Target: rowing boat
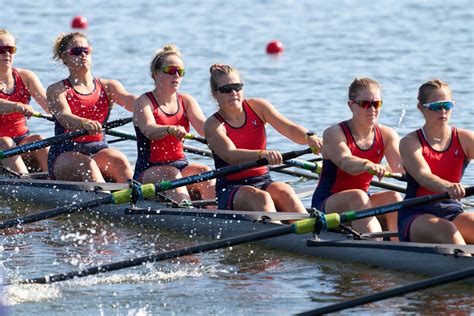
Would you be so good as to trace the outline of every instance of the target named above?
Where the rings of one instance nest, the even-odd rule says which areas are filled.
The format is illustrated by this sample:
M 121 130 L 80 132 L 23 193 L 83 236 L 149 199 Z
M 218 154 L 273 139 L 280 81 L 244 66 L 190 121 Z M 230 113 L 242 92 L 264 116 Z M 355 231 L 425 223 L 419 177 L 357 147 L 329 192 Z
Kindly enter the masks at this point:
M 297 235 L 293 234 L 257 242 L 267 247 L 305 255 L 337 260 L 344 262 L 358 262 L 382 268 L 433 276 L 470 267 L 474 265 L 474 258 L 461 255 L 466 253 L 474 254 L 474 245 L 462 246 L 458 245 L 414 243 L 379 241 L 374 238 L 394 235 L 389 233 L 356 235 L 346 233 L 324 232 L 317 236 L 310 234 Z M 236 236 L 268 229 L 280 224 L 271 223 L 273 221 L 291 219 L 302 219 L 310 216 L 306 214 L 289 213 L 238 212 L 234 211 L 207 210 L 190 207 L 181 207 L 157 200 L 145 200 L 133 205 L 126 204 L 122 205 L 108 204 L 82 212 L 105 219 L 177 231 L 188 235 L 208 237 L 216 239 Z M 30 178 L 16 178 L 5 174 L 0 177 L 0 198 L 31 203 L 51 208 L 93 200 L 105 194 L 103 190 L 110 191 L 124 189 L 128 184 L 112 184 L 46 180 Z M 470 278 L 469 283 L 474 284 L 474 280 Z

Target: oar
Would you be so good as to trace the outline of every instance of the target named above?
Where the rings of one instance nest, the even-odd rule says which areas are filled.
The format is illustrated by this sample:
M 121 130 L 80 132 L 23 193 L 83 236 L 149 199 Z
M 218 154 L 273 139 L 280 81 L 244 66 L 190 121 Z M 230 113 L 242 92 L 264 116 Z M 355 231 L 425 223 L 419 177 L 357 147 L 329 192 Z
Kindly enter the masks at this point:
M 123 139 L 132 140 L 136 141 L 137 140 L 136 135 L 131 134 L 123 131 L 113 129 L 111 130 L 106 131 L 106 134 L 113 136 L 119 137 Z M 207 140 L 203 137 L 195 135 L 191 133 L 187 133 L 184 137 L 185 139 L 194 140 L 200 142 L 204 144 L 207 144 Z
M 449 283 L 466 279 L 474 276 L 474 267 L 472 268 L 465 269 L 458 271 L 445 274 L 432 278 L 418 282 L 384 291 L 379 293 L 374 294 L 348 301 L 327 306 L 298 314 L 296 315 L 321 315 L 335 312 L 366 304 L 390 298 L 425 289 Z
M 422 196 L 386 205 L 358 211 L 349 211 L 339 214 L 335 213 L 327 214 L 321 214 L 323 227 L 323 230 L 326 230 L 338 227 L 340 223 L 366 218 L 368 217 L 381 215 L 401 210 L 415 207 L 447 199 L 450 199 L 447 192 Z M 465 198 L 474 194 L 474 186 L 465 187 Z
M 267 165 L 268 161 L 264 158 L 258 160 L 224 167 L 198 174 L 193 175 L 170 181 L 163 181 L 157 184 L 147 184 L 138 186 L 136 193 L 138 193 L 140 198 L 152 198 L 156 196 L 157 192 L 165 191 L 176 188 L 220 177 L 222 177 L 252 168 Z M 73 213 L 81 209 L 85 209 L 107 204 L 121 204 L 131 201 L 132 197 L 132 189 L 118 191 L 110 194 L 105 194 L 99 198 L 94 200 L 58 208 L 38 213 L 20 217 L 13 219 L 0 222 L 0 229 L 11 227 L 21 224 L 29 223 L 66 214 Z M 301 150 L 288 152 L 282 154 L 284 160 L 286 160 L 306 154 L 311 152 L 311 148 Z
M 291 234 L 304 234 L 314 231 L 315 218 L 298 221 L 292 224 L 257 232 L 229 238 L 219 240 L 194 246 L 186 247 L 161 253 L 144 256 L 145 257 L 134 258 L 118 262 L 91 267 L 76 271 L 30 279 L 26 279 L 18 281 L 19 284 L 38 283 L 52 283 L 72 279 L 78 277 L 82 277 L 141 265 L 150 262 L 156 262 L 179 257 L 228 247 L 242 244 L 271 238 Z
M 39 118 L 41 118 L 51 121 L 53 121 L 54 123 L 55 119 L 52 115 L 48 114 L 44 114 L 39 112 L 34 112 L 32 115 L 32 117 Z
M 78 136 L 82 136 L 88 134 L 88 130 L 82 129 L 62 134 L 48 138 L 32 143 L 27 144 L 9 149 L 0 151 L 0 159 L 2 159 L 21 154 L 37 150 L 41 148 L 47 147 L 53 144 L 60 143 Z M 106 123 L 102 126 L 104 130 L 124 125 L 132 121 L 132 118 L 128 118 L 124 119 L 120 119 Z
M 405 174 L 397 173 L 393 173 L 389 171 L 387 171 L 384 173 L 384 177 L 387 177 L 395 179 L 399 181 L 406 182 L 407 182 L 407 178 Z M 368 172 L 373 175 L 376 173 L 370 170 Z
M 319 216 L 312 218 L 301 220 L 292 224 L 267 230 L 224 239 L 195 246 L 181 248 L 176 250 L 166 252 L 127 260 L 88 268 L 82 270 L 30 279 L 21 280 L 17 283 L 23 284 L 32 283 L 51 283 L 106 272 L 137 266 L 150 262 L 160 261 L 203 252 L 237 245 L 271 238 L 286 235 L 293 233 L 300 234 L 315 232 L 319 233 L 323 229 L 335 228 L 342 222 L 376 215 L 392 212 L 401 208 L 407 208 L 440 200 L 449 198 L 448 193 L 443 193 L 422 197 L 423 201 L 419 198 L 404 201 L 404 206 L 400 207 L 400 203 L 389 204 L 384 207 L 374 208 L 369 210 L 359 211 L 360 216 L 340 216 L 337 214 L 318 214 Z M 474 194 L 474 186 L 466 188 L 466 196 Z

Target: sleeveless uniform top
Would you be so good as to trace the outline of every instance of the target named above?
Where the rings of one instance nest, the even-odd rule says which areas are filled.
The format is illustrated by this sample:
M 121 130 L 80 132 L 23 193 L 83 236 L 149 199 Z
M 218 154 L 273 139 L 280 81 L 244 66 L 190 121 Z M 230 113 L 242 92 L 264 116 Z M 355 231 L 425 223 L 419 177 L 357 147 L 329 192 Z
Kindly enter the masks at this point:
M 356 175 L 352 175 L 345 172 L 339 168 L 329 159 L 324 159 L 321 176 L 316 190 L 322 190 L 327 192 L 334 193 L 352 189 L 360 189 L 367 192 L 371 181 L 374 176 L 367 172 Z M 378 124 L 375 124 L 374 129 L 374 139 L 370 148 L 364 150 L 358 147 L 346 122 L 341 122 L 339 124 L 346 138 L 348 148 L 349 148 L 353 156 L 369 160 L 374 163 L 378 164 L 381 162 L 384 155 L 384 145 L 382 135 Z
M 135 127 L 137 138 L 138 157 L 137 161 L 147 161 L 152 163 L 163 162 L 169 162 L 184 159 L 185 155 L 183 149 L 183 142 L 172 135 L 168 135 L 158 140 L 150 140 L 143 135 L 139 128 Z M 177 103 L 178 107 L 176 112 L 172 114 L 169 114 L 160 109 L 159 105 L 152 92 L 147 92 L 146 95 L 151 101 L 153 106 L 153 114 L 156 124 L 163 125 L 170 125 L 183 126 L 188 133 L 190 129 L 190 126 L 182 96 L 177 93 Z
M 452 127 L 451 141 L 447 149 L 443 151 L 438 151 L 432 148 L 426 139 L 421 129 L 416 131 L 422 148 L 422 154 L 425 160 L 431 169 L 431 173 L 447 181 L 459 183 L 469 162 L 461 146 L 456 128 Z M 407 172 L 407 187 L 405 199 L 420 196 L 434 194 L 440 192 L 433 192 L 419 185 L 413 177 Z
M 5 114 L 0 114 L 0 136 L 6 136 L 11 138 L 21 136 L 28 132 L 28 128 L 26 124 L 26 119 L 24 115 L 17 112 Z M 0 99 L 2 99 L 14 102 L 19 102 L 25 104 L 29 104 L 31 98 L 30 94 L 16 69 L 12 67 L 12 73 L 14 80 L 14 91 L 10 95 L 0 91 Z
M 70 108 L 72 113 L 80 117 L 100 122 L 102 124 L 106 122 L 109 116 L 111 106 L 107 95 L 100 81 L 100 80 L 94 78 L 94 84 L 95 86 L 94 91 L 89 94 L 81 94 L 74 89 L 68 79 L 64 79 L 62 82 L 66 89 L 66 99 Z M 85 142 L 92 142 L 103 141 L 104 137 L 102 133 L 98 134 L 81 136 L 73 139 L 72 141 L 80 143 Z M 55 124 L 55 134 L 58 135 L 72 131 L 64 128 L 57 122 Z
M 238 127 L 232 127 L 218 112 L 214 113 L 214 117 L 222 123 L 226 131 L 226 135 L 232 140 L 236 148 L 252 150 L 266 150 L 266 131 L 264 122 L 260 118 L 253 110 L 245 100 L 242 103 L 245 116 L 245 120 L 242 126 Z M 227 176 L 225 179 L 229 181 L 233 181 L 251 177 L 260 176 L 268 172 L 268 167 L 262 166 L 242 171 L 232 175 Z M 216 169 L 230 165 L 229 164 L 213 153 L 214 160 Z

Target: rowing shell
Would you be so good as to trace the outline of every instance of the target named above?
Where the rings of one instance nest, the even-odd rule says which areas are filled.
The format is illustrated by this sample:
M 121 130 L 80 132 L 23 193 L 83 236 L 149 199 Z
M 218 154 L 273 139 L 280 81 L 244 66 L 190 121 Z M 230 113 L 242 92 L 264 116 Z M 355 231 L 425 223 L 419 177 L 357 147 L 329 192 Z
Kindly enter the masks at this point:
M 474 245 L 465 246 L 445 244 L 435 244 L 377 241 L 373 239 L 353 240 L 345 234 L 326 232 L 316 238 L 311 234 L 299 235 L 293 234 L 257 242 L 267 247 L 312 256 L 347 262 L 358 262 L 388 269 L 434 276 L 471 267 L 474 265 L 474 257 L 458 256 L 464 253 L 474 254 Z M 207 210 L 185 207 L 172 207 L 162 202 L 147 200 L 141 201 L 133 207 L 127 204 L 121 205 L 105 205 L 89 210 L 84 210 L 84 214 L 93 215 L 105 219 L 148 226 L 180 232 L 188 236 L 210 237 L 214 239 L 232 237 L 271 228 L 276 225 L 269 221 L 306 218 L 308 214 L 288 213 L 242 212 L 215 210 Z M 33 179 L 17 179 L 2 175 L 0 179 L 0 197 L 40 205 L 49 208 L 59 207 L 69 204 L 84 202 L 98 198 L 101 190 L 116 190 L 125 188 L 123 184 L 84 183 L 65 181 L 56 181 Z M 474 278 L 466 281 L 474 285 Z

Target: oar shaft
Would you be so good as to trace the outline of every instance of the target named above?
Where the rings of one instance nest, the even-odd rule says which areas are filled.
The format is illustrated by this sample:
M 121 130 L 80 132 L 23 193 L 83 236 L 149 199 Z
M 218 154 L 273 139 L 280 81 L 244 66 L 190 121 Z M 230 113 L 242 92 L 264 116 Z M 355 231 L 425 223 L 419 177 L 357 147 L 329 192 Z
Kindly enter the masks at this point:
M 32 115 L 33 117 L 46 119 L 47 120 L 52 121 L 54 122 L 55 120 L 53 116 L 49 114 L 45 114 L 37 112 L 34 112 Z
M 54 144 L 61 143 L 72 138 L 85 135 L 89 132 L 84 129 L 82 129 L 59 135 L 32 143 L 27 144 L 10 149 L 2 151 L 0 151 L 0 159 L 2 159 L 29 152 L 37 150 L 41 148 L 47 147 Z M 104 124 L 103 127 L 105 130 L 126 124 L 132 121 L 132 118 L 128 118 L 124 119 L 120 119 Z
M 219 177 L 223 177 L 240 171 L 249 169 L 255 167 L 263 166 L 268 164 L 267 159 L 263 158 L 255 161 L 228 166 L 192 176 L 170 181 L 164 181 L 160 183 L 155 185 L 155 192 L 164 191 L 187 185 L 191 184 L 205 181 Z M 311 153 L 311 149 L 309 148 L 303 150 L 287 152 L 282 155 L 284 161 L 300 156 L 304 154 Z
M 59 216 L 64 214 L 68 214 L 76 212 L 85 209 L 96 207 L 101 205 L 113 203 L 114 200 L 112 195 L 106 195 L 102 198 L 98 198 L 87 202 L 80 203 L 76 205 L 71 205 L 50 210 L 34 214 L 23 216 L 13 219 L 0 222 L 0 229 L 4 229 L 20 225 L 34 222 Z
M 321 315 L 335 312 L 386 299 L 429 288 L 449 283 L 466 279 L 474 276 L 474 268 L 469 268 L 463 270 L 446 274 L 404 286 L 401 286 L 396 288 L 348 301 L 328 306 L 301 313 L 296 315 Z
M 199 136 L 189 133 L 187 133 L 184 138 L 187 139 L 194 140 L 204 144 L 207 144 L 207 140 L 203 137 Z
M 21 280 L 19 284 L 36 283 L 52 283 L 72 279 L 76 277 L 83 277 L 100 273 L 138 266 L 150 262 L 156 262 L 188 255 L 195 254 L 218 249 L 266 239 L 289 234 L 294 232 L 294 227 L 291 225 L 287 225 L 263 231 L 220 240 L 190 247 L 186 247 L 166 252 L 132 259 L 109 264 L 92 267 L 82 270 L 31 279 Z

